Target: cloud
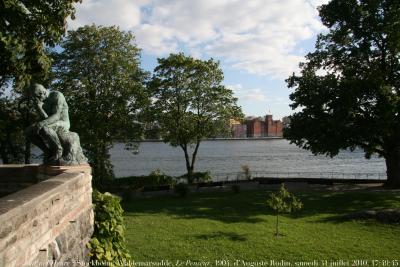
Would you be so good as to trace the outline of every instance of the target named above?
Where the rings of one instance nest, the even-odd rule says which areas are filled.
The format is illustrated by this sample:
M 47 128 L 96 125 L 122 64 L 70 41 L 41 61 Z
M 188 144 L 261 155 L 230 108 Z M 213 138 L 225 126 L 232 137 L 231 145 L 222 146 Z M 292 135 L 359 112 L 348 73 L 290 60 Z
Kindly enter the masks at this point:
M 77 20 L 72 22 L 71 27 L 93 23 L 105 25 L 118 25 L 123 29 L 132 30 L 137 37 L 137 42 L 142 49 L 148 53 L 155 55 L 162 55 L 183 50 L 191 54 L 201 56 L 205 58 L 212 57 L 222 60 L 234 68 L 261 75 L 267 75 L 277 78 L 282 78 L 297 70 L 298 62 L 304 59 L 303 52 L 299 46 L 301 42 L 309 39 L 324 29 L 318 18 L 316 6 L 327 2 L 327 0 L 251 0 L 247 1 L 235 0 L 193 0 L 189 1 L 181 0 L 87 0 L 77 7 Z
M 236 84 L 232 85 L 227 85 L 226 87 L 232 90 L 237 98 L 241 101 L 250 102 L 267 102 L 267 97 L 262 89 L 258 88 L 250 89 L 246 89 L 240 84 Z
M 227 88 L 231 90 L 235 93 L 238 93 L 243 88 L 241 84 L 235 84 L 233 85 L 226 85 L 226 89 Z
M 263 93 L 261 89 L 257 88 L 255 89 L 251 89 L 247 91 L 244 95 L 242 95 L 241 99 L 248 101 L 261 102 L 266 102 L 267 98 L 264 93 Z
M 68 20 L 68 30 L 75 29 L 81 26 L 94 23 L 98 25 L 108 26 L 115 25 L 119 26 L 123 30 L 130 30 L 139 25 L 141 20 L 141 6 L 145 5 L 148 1 L 116 0 L 85 0 L 75 5 L 76 9 L 76 20 Z

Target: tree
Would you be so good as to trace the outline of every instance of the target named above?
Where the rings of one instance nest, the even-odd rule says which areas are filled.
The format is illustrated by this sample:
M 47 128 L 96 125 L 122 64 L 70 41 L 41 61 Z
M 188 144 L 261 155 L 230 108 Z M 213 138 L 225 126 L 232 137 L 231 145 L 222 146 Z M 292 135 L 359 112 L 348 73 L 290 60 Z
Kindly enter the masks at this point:
M 23 130 L 30 124 L 31 114 L 29 106 L 29 99 L 24 90 L 29 84 L 31 79 L 42 80 L 46 78 L 52 61 L 45 51 L 47 46 L 54 46 L 65 32 L 66 20 L 68 16 L 74 17 L 74 10 L 73 4 L 79 0 L 33 1 L 5 0 L 0 2 L 0 100 L 1 104 L 0 119 L 1 130 L 0 135 L 0 157 L 4 163 L 11 163 L 30 162 L 30 143 L 25 140 Z M 5 95 L 4 90 L 13 87 L 12 93 Z
M 279 191 L 276 193 L 270 193 L 269 198 L 267 201 L 267 206 L 276 211 L 276 222 L 275 235 L 277 238 L 280 234 L 279 233 L 279 215 L 283 213 L 290 213 L 293 211 L 299 210 L 303 208 L 303 206 L 302 202 L 298 199 L 286 189 L 284 184 L 282 184 Z
M 223 80 L 223 72 L 219 67 L 219 63 L 211 59 L 205 61 L 187 56 L 181 53 L 177 54 L 171 54 L 169 57 L 158 59 L 158 65 L 154 71 L 154 75 L 149 85 L 151 89 L 154 102 L 152 108 L 154 112 L 154 120 L 158 122 L 163 140 L 171 145 L 175 147 L 181 147 L 185 156 L 188 182 L 192 182 L 191 180 L 198 150 L 201 142 L 204 138 L 214 137 L 220 134 L 227 134 L 229 131 L 228 122 L 231 117 L 242 117 L 241 109 L 236 104 L 237 99 L 233 97 L 233 92 L 221 84 Z M 193 150 L 189 156 L 191 146 Z
M 143 86 L 143 82 L 147 75 L 140 67 L 139 49 L 133 44 L 134 36 L 129 32 L 122 32 L 116 27 L 101 27 L 93 25 L 80 28 L 75 31 L 70 31 L 65 39 L 60 44 L 62 50 L 54 55 L 55 62 L 54 67 L 54 81 L 53 88 L 63 92 L 68 102 L 71 121 L 71 128 L 79 133 L 82 145 L 93 169 L 94 180 L 100 186 L 104 180 L 113 179 L 113 172 L 110 160 L 109 150 L 115 141 L 120 141 L 129 145 L 140 137 L 142 126 L 135 121 L 140 120 L 140 113 L 149 102 Z
M 360 146 L 368 159 L 374 153 L 385 159 L 387 168 L 387 185 L 400 187 L 400 26 L 400 2 L 396 0 L 333 0 L 329 3 L 320 7 L 319 12 L 322 22 L 330 30 L 325 34 L 321 34 L 318 38 L 314 52 L 308 54 L 306 62 L 301 64 L 301 73 L 297 75 L 293 74 L 287 81 L 289 87 L 295 89 L 289 98 L 294 102 L 290 106 L 298 111 L 290 117 L 291 122 L 284 134 L 291 142 L 310 150 L 315 154 L 337 155 L 341 149 L 354 149 Z
M 0 97 L 0 157 L 2 160 L 3 164 L 20 163 L 24 162 L 25 151 L 24 150 L 25 139 L 23 135 L 24 127 L 23 118 L 23 114 L 21 114 L 21 111 L 25 111 L 17 104 L 19 104 L 17 100 L 9 97 Z
M 72 5 L 81 0 L 59 0 L 51 1 L 47 0 L 39 1 L 4 0 L 0 2 L 0 63 L 0 87 L 5 86 L 10 79 L 14 81 L 18 88 L 23 88 L 25 84 L 29 83 L 31 78 L 42 79 L 46 76 L 52 62 L 45 51 L 46 46 L 55 46 L 65 32 L 66 26 L 66 18 L 70 16 L 74 18 L 75 9 Z

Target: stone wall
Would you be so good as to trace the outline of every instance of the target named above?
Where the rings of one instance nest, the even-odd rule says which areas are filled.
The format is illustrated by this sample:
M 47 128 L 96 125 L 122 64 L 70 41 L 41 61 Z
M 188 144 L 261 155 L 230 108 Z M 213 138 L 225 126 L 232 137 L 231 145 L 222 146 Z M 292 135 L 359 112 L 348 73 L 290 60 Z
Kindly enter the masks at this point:
M 26 172 L 26 175 L 36 175 L 36 179 L 41 181 L 17 192 L 8 195 L 0 199 L 0 267 L 29 266 L 84 266 L 78 262 L 88 262 L 89 258 L 86 245 L 92 235 L 93 229 L 92 193 L 90 167 L 86 166 L 60 168 L 60 167 L 47 168 L 39 167 L 34 168 L 31 166 L 32 173 Z

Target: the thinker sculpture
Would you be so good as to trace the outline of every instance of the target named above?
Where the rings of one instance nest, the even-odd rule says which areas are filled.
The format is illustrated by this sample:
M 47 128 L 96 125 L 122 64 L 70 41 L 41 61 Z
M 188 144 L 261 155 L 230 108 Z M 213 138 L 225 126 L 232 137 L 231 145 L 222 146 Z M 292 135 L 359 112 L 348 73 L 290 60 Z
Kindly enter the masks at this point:
M 86 164 L 87 160 L 83 153 L 81 148 L 78 134 L 69 131 L 70 125 L 68 110 L 68 106 L 63 94 L 57 91 L 49 91 L 41 85 L 35 83 L 30 88 L 30 92 L 34 100 L 34 104 L 41 120 L 27 128 L 26 133 L 28 139 L 42 150 L 44 154 L 44 158 L 43 163 L 46 165 L 73 165 Z

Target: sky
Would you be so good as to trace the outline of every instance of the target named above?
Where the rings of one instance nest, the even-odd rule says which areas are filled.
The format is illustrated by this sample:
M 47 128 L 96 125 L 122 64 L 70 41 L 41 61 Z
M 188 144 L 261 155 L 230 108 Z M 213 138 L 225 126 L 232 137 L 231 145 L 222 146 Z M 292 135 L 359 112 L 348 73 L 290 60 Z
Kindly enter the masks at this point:
M 87 24 L 93 24 L 106 26 L 117 25 L 121 30 L 132 31 L 135 36 L 138 47 L 142 49 L 141 64 L 143 69 L 152 71 L 157 64 L 157 58 L 165 57 L 172 53 L 183 52 L 196 58 L 205 59 L 212 58 L 219 61 L 224 74 L 224 85 L 233 90 L 246 116 L 263 116 L 268 113 L 279 119 L 292 113 L 289 97 L 291 90 L 287 88 L 285 80 L 294 72 L 298 72 L 298 65 L 307 53 L 313 50 L 317 35 L 325 30 L 319 19 L 317 7 L 328 0 L 161 0 L 85 0 L 76 5 L 76 20 L 68 20 L 68 31 Z

